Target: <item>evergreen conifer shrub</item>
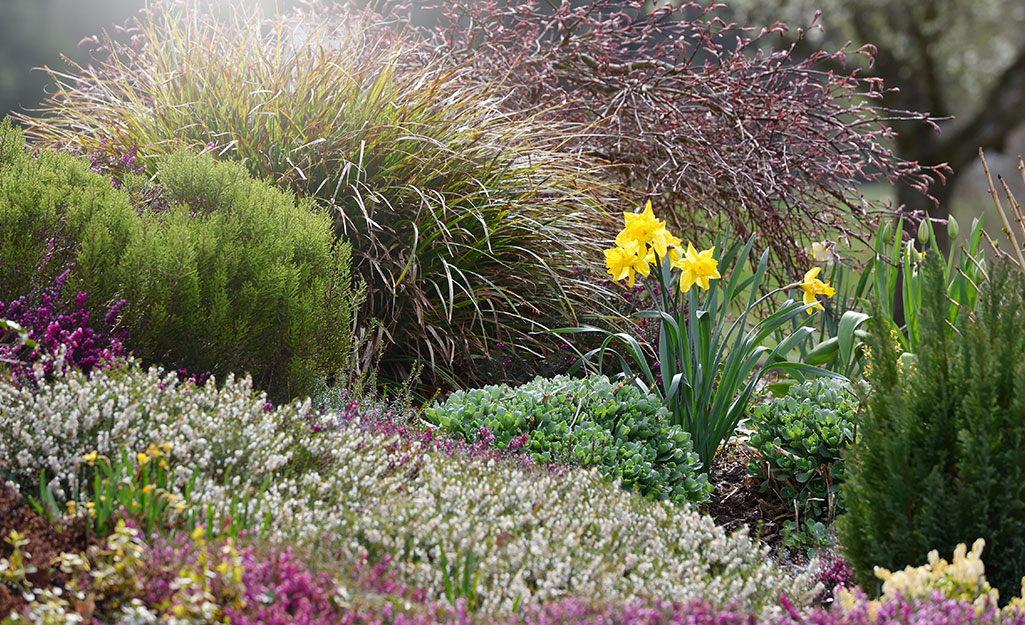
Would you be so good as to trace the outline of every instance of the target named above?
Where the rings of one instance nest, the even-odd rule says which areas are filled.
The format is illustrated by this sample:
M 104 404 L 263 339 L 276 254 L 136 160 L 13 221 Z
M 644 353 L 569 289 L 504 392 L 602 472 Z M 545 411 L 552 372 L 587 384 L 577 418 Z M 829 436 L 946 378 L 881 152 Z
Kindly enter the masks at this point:
M 20 132 L 6 122 L 0 130 L 0 301 L 8 301 L 53 282 L 55 276 L 70 268 L 64 288 L 68 293 L 86 292 L 93 315 L 102 318 L 112 302 L 127 300 L 120 312 L 119 329 L 126 331 L 125 346 L 144 361 L 218 375 L 247 372 L 277 400 L 302 394 L 346 367 L 352 350 L 352 318 L 362 299 L 350 276 L 350 247 L 335 239 L 331 217 L 312 204 L 254 179 L 238 165 L 180 151 L 159 160 L 156 186 L 138 177 L 126 179 L 120 191 L 106 177 L 91 171 L 88 161 L 43 149 L 34 155 L 26 150 Z
M 945 291 L 939 259 L 930 254 L 925 263 L 919 349 L 913 359 L 899 358 L 897 345 L 885 325 L 875 321 L 871 341 L 871 395 L 847 464 L 847 480 L 841 491 L 848 512 L 839 519 L 840 536 L 861 584 L 872 585 L 874 565 L 893 570 L 925 563 L 929 551 L 952 552 L 958 543 L 972 544 L 978 538 L 986 539 L 986 576 L 1005 598 L 1016 595 L 1025 572 L 1025 324 L 1025 280 L 1001 265 L 982 288 L 980 305 L 974 316 L 961 315 L 955 323 L 957 332 L 947 332 Z

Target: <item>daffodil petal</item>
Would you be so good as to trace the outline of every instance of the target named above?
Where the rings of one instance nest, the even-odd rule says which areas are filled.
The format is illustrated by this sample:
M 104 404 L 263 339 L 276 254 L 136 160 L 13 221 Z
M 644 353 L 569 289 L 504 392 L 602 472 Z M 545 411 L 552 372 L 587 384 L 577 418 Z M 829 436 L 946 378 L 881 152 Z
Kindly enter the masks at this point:
M 689 291 L 693 285 L 695 281 L 695 276 L 692 272 L 688 271 L 681 272 L 680 281 L 680 286 L 681 292 L 685 293 Z

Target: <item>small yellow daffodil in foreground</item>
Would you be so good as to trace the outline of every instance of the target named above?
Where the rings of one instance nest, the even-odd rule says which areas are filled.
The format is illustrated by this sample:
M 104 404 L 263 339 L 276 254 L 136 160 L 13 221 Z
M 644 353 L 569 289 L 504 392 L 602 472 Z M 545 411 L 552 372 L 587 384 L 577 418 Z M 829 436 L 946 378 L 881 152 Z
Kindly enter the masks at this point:
M 82 460 L 86 462 L 87 464 L 91 466 L 95 463 L 99 456 L 97 451 L 94 451 L 87 453 L 82 456 Z
M 147 464 L 151 458 L 145 453 L 137 453 L 137 461 L 140 466 Z
M 700 252 L 696 251 L 692 244 L 688 243 L 688 248 L 685 257 L 671 263 L 673 267 L 681 270 L 680 285 L 681 292 L 687 293 L 695 283 L 704 290 L 710 289 L 710 279 L 722 278 L 717 268 L 718 261 L 714 256 L 715 247 Z
M 804 292 L 803 299 L 804 305 L 815 304 L 806 311 L 810 314 L 815 310 L 825 310 L 818 299 L 819 294 L 831 298 L 835 295 L 835 289 L 828 284 L 821 281 L 817 277 L 822 268 L 816 267 L 807 272 L 804 276 L 803 280 L 799 286 Z

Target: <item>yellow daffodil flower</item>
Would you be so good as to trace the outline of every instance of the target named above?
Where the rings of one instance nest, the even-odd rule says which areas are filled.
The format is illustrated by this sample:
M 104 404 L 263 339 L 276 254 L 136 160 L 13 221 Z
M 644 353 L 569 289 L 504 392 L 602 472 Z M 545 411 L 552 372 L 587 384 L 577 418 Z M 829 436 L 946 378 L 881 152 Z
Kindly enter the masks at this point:
M 93 451 L 83 455 L 81 459 L 91 466 L 95 463 L 98 458 L 98 451 Z
M 825 310 L 819 301 L 817 296 L 822 295 L 832 298 L 835 294 L 835 289 L 828 284 L 821 281 L 817 277 L 821 270 L 818 266 L 806 272 L 800 286 L 804 292 L 803 301 L 805 305 L 815 304 L 806 311 L 810 314 L 815 310 Z
M 154 485 L 150 484 L 148 484 L 141 489 L 142 494 L 148 494 L 153 491 L 154 487 Z
M 718 279 L 722 277 L 717 269 L 717 260 L 714 256 L 715 247 L 700 252 L 696 251 L 692 244 L 688 242 L 688 246 L 685 256 L 672 263 L 673 267 L 681 270 L 680 285 L 681 291 L 685 293 L 695 284 L 707 291 L 710 287 L 710 279 Z
M 640 249 L 649 244 L 660 258 L 665 257 L 671 242 L 670 238 L 676 238 L 665 228 L 665 221 L 655 218 L 650 200 L 646 204 L 643 213 L 624 213 L 624 219 L 625 225 L 623 230 L 617 237 L 617 245 L 624 247 L 623 243 L 627 241 L 635 241 Z
M 140 466 L 145 464 L 149 462 L 150 458 L 146 453 L 137 453 L 137 460 Z
M 665 240 L 667 247 L 667 255 L 671 264 L 680 260 L 680 255 L 682 248 L 682 240 L 668 232 Z M 655 264 L 656 260 L 656 253 L 654 249 L 649 249 L 645 259 L 649 264 Z
M 678 261 L 680 258 L 680 252 L 682 249 L 682 241 L 679 237 L 667 232 L 666 239 L 666 243 L 668 247 L 668 256 L 671 262 Z
M 630 288 L 634 285 L 636 273 L 646 277 L 650 274 L 649 266 L 640 250 L 645 248 L 640 247 L 633 241 L 625 246 L 619 246 L 605 251 L 607 271 L 616 282 L 628 277 Z

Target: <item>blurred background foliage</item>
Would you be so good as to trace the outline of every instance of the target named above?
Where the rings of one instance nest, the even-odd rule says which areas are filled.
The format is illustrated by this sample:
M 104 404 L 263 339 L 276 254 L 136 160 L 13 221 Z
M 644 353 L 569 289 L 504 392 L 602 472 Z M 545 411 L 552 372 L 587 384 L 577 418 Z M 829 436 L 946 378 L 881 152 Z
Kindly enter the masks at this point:
M 834 47 L 849 41 L 853 50 L 867 43 L 876 47 L 875 64 L 862 68 L 866 75 L 884 77 L 889 87 L 897 87 L 887 105 L 900 109 L 928 112 L 940 120 L 941 135 L 925 124 L 906 122 L 897 128 L 901 135 L 896 150 L 900 156 L 930 165 L 948 161 L 954 169 L 946 184 L 933 187 L 932 193 L 942 201 L 931 213 L 940 218 L 949 210 L 967 223 L 980 212 L 991 209 L 975 154 L 979 146 L 986 148 L 997 171 L 1014 171 L 1014 161 L 1001 162 L 1001 152 L 1013 156 L 1025 150 L 1025 134 L 1021 129 L 1025 114 L 1025 42 L 1018 36 L 1025 23 L 1025 5 L 1018 0 L 894 0 L 772 0 L 731 0 L 723 13 L 726 18 L 760 26 L 780 21 L 791 25 L 790 34 L 796 36 L 800 26 L 809 33 L 800 43 L 800 53 L 811 54 L 814 47 Z M 81 64 L 89 63 L 88 45 L 79 47 L 80 42 L 128 19 L 146 5 L 146 0 L 3 0 L 0 24 L 0 116 L 32 108 L 42 100 L 49 80 L 45 73 L 32 69 L 46 65 L 58 71 L 65 69 L 62 54 Z M 916 209 L 930 208 L 914 191 L 866 188 L 870 198 L 891 197 Z M 247 0 L 249 4 L 266 12 L 290 10 L 304 0 Z M 586 5 L 590 0 L 571 0 L 572 5 Z M 986 223 L 998 223 L 994 214 Z
M 0 7 L 2 14 L 0 21 L 0 118 L 12 111 L 22 111 L 35 106 L 42 100 L 49 81 L 46 73 L 32 70 L 45 65 L 57 70 L 65 69 L 62 54 L 83 65 L 89 62 L 89 46 L 78 47 L 84 38 L 98 35 L 104 30 L 123 23 L 146 6 L 147 0 L 1 0 Z M 301 0 L 248 0 L 254 8 L 258 7 L 269 13 L 276 9 L 289 10 L 299 4 Z
M 999 225 L 975 154 L 979 146 L 985 147 L 993 171 L 1010 175 L 1016 168 L 1015 155 L 1025 152 L 1025 41 L 1019 35 L 1025 25 L 1025 5 L 1018 0 L 771 0 L 731 0 L 721 12 L 724 18 L 761 27 L 779 21 L 790 25 L 789 33 L 778 40 L 780 46 L 794 43 L 800 30 L 808 35 L 798 42 L 799 54 L 811 54 L 815 48 L 832 49 L 849 41 L 851 50 L 870 43 L 876 51 L 874 63 L 861 68 L 865 75 L 884 78 L 888 87 L 896 87 L 887 103 L 891 108 L 929 112 L 936 119 L 941 133 L 921 122 L 904 121 L 894 124 L 901 138 L 894 147 L 899 156 L 928 165 L 949 162 L 954 169 L 946 182 L 930 190 L 942 202 L 930 211 L 937 218 L 953 213 L 965 227 L 980 213 L 991 230 L 998 235 Z M 145 7 L 148 0 L 3 0 L 0 4 L 0 118 L 14 111 L 25 112 L 39 105 L 53 85 L 45 72 L 33 70 L 45 65 L 60 72 L 68 68 L 61 55 L 86 66 L 91 59 L 87 39 L 116 28 Z M 927 211 L 931 206 L 914 192 L 874 183 L 861 188 L 870 201 L 889 200 Z M 246 0 L 247 4 L 268 14 L 306 4 L 305 0 Z M 587 5 L 591 0 L 569 0 L 572 5 Z M 432 4 L 426 0 L 415 0 L 416 5 Z M 970 228 L 961 227 L 961 240 Z
M 982 212 L 988 212 L 985 223 L 995 231 L 999 222 L 986 193 L 985 180 L 979 167 L 978 150 L 984 148 L 1005 175 L 1014 171 L 1016 162 L 997 158 L 997 153 L 1013 157 L 1025 149 L 1025 42 L 1020 35 L 1025 25 L 1025 4 L 1018 0 L 729 0 L 727 13 L 736 21 L 765 26 L 778 20 L 791 26 L 779 43 L 795 45 L 799 55 L 809 55 L 818 49 L 846 45 L 852 50 L 869 45 L 871 61 L 852 56 L 849 60 L 861 63 L 862 76 L 882 79 L 889 88 L 883 102 L 889 109 L 928 112 L 936 122 L 937 128 L 919 122 L 890 121 L 898 136 L 893 150 L 901 157 L 927 166 L 947 163 L 951 168 L 945 180 L 936 183 L 928 190 L 939 202 L 935 204 L 916 191 L 905 187 L 881 190 L 893 194 L 897 204 L 942 219 L 952 213 L 965 225 Z M 937 231 L 940 247 L 946 249 L 946 232 Z

